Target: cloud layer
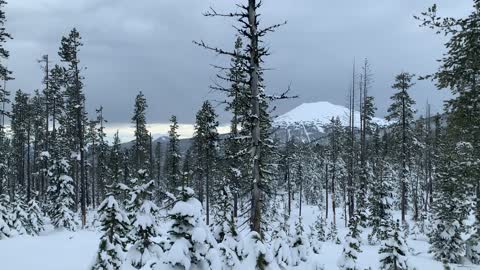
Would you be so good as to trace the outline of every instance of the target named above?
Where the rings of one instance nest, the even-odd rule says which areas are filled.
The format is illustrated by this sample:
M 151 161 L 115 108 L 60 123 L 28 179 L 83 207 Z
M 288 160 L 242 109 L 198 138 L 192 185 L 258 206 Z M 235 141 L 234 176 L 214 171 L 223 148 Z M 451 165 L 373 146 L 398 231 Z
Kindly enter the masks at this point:
M 62 34 L 66 35 L 72 27 L 77 27 L 82 35 L 84 44 L 81 54 L 82 65 L 88 69 L 84 71 L 88 110 L 103 105 L 106 118 L 115 123 L 128 123 L 132 113 L 134 97 L 140 89 L 145 93 L 149 106 L 147 120 L 153 123 L 166 123 L 171 114 L 176 114 L 182 123 L 192 123 L 196 111 L 205 99 L 220 100 L 218 95 L 208 90 L 216 71 L 209 64 L 227 64 L 228 59 L 214 55 L 193 45 L 191 40 L 204 40 L 212 44 L 228 48 L 232 47 L 234 39 L 233 20 L 203 17 L 202 12 L 213 6 L 219 10 L 232 10 L 236 1 L 160 0 L 129 1 L 125 0 L 10 0 L 7 6 L 8 28 L 15 39 L 7 44 L 12 54 L 9 65 L 17 79 L 9 84 L 10 90 L 21 88 L 29 92 L 41 87 L 42 74 L 37 59 L 48 52 L 54 62 L 58 61 L 57 52 Z M 349 0 L 328 1 L 318 0 L 264 0 L 262 21 L 265 25 L 288 20 L 288 24 L 265 40 L 273 54 L 267 60 L 267 67 L 274 69 L 266 74 L 267 91 L 280 92 L 291 84 L 293 91 L 300 95 L 299 99 L 278 105 L 277 113 L 282 113 L 301 103 L 326 100 L 343 106 L 350 83 L 351 68 L 354 57 L 359 61 L 366 57 L 371 61 L 375 81 L 371 93 L 376 97 L 379 116 L 384 115 L 392 92 L 390 87 L 395 73 L 406 70 L 420 75 L 434 72 L 438 64 L 434 61 L 442 55 L 444 40 L 425 29 L 420 29 L 413 17 L 437 1 L 441 15 L 458 16 L 466 14 L 471 8 L 471 0 L 386 1 L 382 0 L 353 1 Z M 412 91 L 420 109 L 428 99 L 438 111 L 448 93 L 436 91 L 431 82 L 419 82 Z M 224 124 L 229 117 L 220 105 L 216 108 Z

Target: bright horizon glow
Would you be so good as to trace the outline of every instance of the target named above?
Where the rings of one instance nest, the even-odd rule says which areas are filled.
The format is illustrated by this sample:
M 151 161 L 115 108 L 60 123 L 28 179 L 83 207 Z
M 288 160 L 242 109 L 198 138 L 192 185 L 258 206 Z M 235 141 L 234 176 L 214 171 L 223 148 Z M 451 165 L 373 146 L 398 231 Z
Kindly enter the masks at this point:
M 134 125 L 130 123 L 107 123 L 105 127 L 105 131 L 109 143 L 112 143 L 114 135 L 118 130 L 121 143 L 125 143 L 134 140 Z M 162 136 L 168 136 L 168 132 L 170 129 L 170 123 L 152 123 L 147 125 L 147 130 L 151 133 L 154 140 Z M 181 139 L 191 138 L 194 134 L 194 124 L 183 124 L 179 123 L 178 133 L 179 133 Z M 229 125 L 220 125 L 217 129 L 220 134 L 228 133 L 230 129 Z

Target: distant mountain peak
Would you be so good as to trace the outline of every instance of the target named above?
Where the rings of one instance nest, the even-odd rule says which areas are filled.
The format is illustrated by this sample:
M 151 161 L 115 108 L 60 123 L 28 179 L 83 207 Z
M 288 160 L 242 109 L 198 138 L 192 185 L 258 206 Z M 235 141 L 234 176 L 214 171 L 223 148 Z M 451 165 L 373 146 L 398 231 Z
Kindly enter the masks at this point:
M 318 101 L 320 102 L 304 103 L 282 115 L 277 117 L 274 121 L 276 126 L 288 126 L 302 124 L 316 125 L 319 128 L 329 123 L 332 118 L 340 117 L 339 118 L 343 126 L 349 125 L 349 109 L 340 105 L 336 105 L 326 101 Z M 380 125 L 385 125 L 389 122 L 384 119 L 375 117 L 372 121 Z M 360 120 L 360 113 L 355 110 L 355 126 L 359 126 Z

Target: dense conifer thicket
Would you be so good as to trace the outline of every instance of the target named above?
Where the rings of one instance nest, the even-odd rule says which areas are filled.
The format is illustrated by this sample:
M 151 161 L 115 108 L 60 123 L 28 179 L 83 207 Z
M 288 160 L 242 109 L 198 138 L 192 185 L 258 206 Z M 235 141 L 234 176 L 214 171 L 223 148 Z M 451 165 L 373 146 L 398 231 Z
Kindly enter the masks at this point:
M 97 211 L 97 225 L 102 235 L 92 269 L 289 269 L 307 262 L 313 254 L 320 254 L 323 242 L 329 241 L 344 245 L 337 264 L 340 269 L 358 269 L 357 261 L 362 255 L 362 245 L 379 245 L 379 264 L 382 269 L 413 269 L 406 258 L 410 252 L 405 239 L 411 235 L 428 237 L 432 256 L 446 265 L 467 260 L 475 264 L 480 264 L 480 82 L 480 0 L 474 0 L 474 11 L 465 18 L 440 18 L 434 5 L 416 18 L 421 24 L 447 36 L 446 52 L 439 61 L 439 70 L 431 75 L 417 78 L 414 74 L 403 72 L 392 78 L 391 96 L 386 125 L 380 126 L 372 120 L 376 110 L 374 97 L 369 94 L 373 77 L 370 65 L 365 59 L 358 74 L 354 70 L 349 102 L 350 120 L 346 126 L 336 117 L 323 127 L 324 137 L 314 141 L 278 134 L 271 115 L 274 101 L 291 98 L 287 93 L 271 94 L 263 76 L 269 51 L 262 40 L 283 25 L 262 26 L 258 20 L 262 1 L 246 0 L 234 12 L 222 14 L 213 9 L 205 16 L 232 19 L 238 23 L 231 50 L 214 47 L 202 41 L 194 44 L 229 58 L 229 67 L 219 67 L 219 83 L 211 87 L 225 94 L 226 110 L 231 115 L 230 132 L 221 137 L 218 132 L 217 114 L 209 101 L 205 101 L 196 115 L 195 131 L 190 148 L 182 151 L 177 117 L 173 114 L 167 143 L 155 142 L 147 128 L 146 112 L 156 101 L 147 100 L 140 91 L 134 100 L 131 121 L 135 128 L 135 140 L 131 147 L 123 146 L 117 131 L 112 141 L 107 141 L 103 111 L 109 108 L 98 107 L 95 116 L 87 115 L 81 61 L 82 37 L 75 27 L 60 40 L 59 51 L 60 63 L 50 66 L 48 56 L 43 57 L 45 72 L 42 91 L 9 91 L 0 83 L 0 240 L 18 235 L 39 235 L 49 223 L 56 228 L 74 231 L 89 226 L 88 210 Z M 417 79 L 432 79 L 439 88 L 453 93 L 442 114 L 418 117 L 411 93 Z M 3 63 L 10 56 L 4 45 L 12 38 L 6 28 L 5 0 L 0 0 L 0 81 L 13 80 L 13 75 Z M 302 222 L 303 205 L 313 205 L 319 209 L 315 223 L 308 229 Z M 337 228 L 343 222 L 349 233 L 344 237 L 339 235 Z M 169 224 L 166 231 L 159 230 L 160 224 Z M 355 117 L 358 108 L 361 119 Z

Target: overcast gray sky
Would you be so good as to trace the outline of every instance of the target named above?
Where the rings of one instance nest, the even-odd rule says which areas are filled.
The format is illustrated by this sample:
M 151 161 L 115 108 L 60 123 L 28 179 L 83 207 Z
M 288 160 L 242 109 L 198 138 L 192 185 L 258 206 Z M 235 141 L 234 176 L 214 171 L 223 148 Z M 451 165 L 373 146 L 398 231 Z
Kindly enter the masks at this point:
M 83 38 L 84 46 L 81 53 L 81 64 L 87 68 L 84 73 L 88 108 L 91 113 L 95 107 L 103 105 L 106 118 L 117 126 L 128 127 L 133 107 L 134 97 L 140 89 L 145 93 L 149 106 L 147 120 L 151 123 L 166 123 L 171 114 L 176 114 L 180 122 L 188 124 L 193 122 L 195 113 L 203 101 L 219 99 L 208 88 L 217 72 L 209 64 L 223 64 L 229 60 L 192 45 L 192 40 L 202 40 L 216 46 L 232 48 L 234 40 L 233 20 L 203 17 L 202 13 L 211 6 L 220 11 L 232 11 L 237 1 L 215 0 L 32 0 L 9 0 L 7 7 L 7 28 L 14 38 L 7 46 L 11 53 L 9 68 L 14 71 L 15 81 L 9 83 L 9 90 L 21 88 L 28 92 L 40 87 L 42 74 L 37 60 L 44 54 L 49 54 L 55 64 L 58 60 L 57 53 L 61 37 L 69 32 L 72 27 L 77 27 Z M 350 81 L 353 58 L 360 62 L 366 57 L 370 61 L 375 81 L 371 92 L 376 98 L 379 116 L 383 116 L 387 109 L 394 75 L 402 71 L 425 75 L 437 69 L 436 61 L 444 51 L 443 44 L 445 40 L 426 29 L 420 29 L 413 17 L 434 3 L 438 3 L 440 16 L 463 16 L 471 10 L 472 0 L 366 0 L 362 1 L 342 0 L 265 0 L 261 11 L 264 25 L 288 20 L 288 24 L 266 38 L 266 43 L 271 49 L 272 55 L 266 59 L 267 67 L 275 69 L 266 74 L 267 91 L 280 92 L 289 85 L 301 98 L 278 104 L 277 114 L 283 113 L 304 102 L 327 101 L 344 106 Z M 411 90 L 421 112 L 427 99 L 432 103 L 434 110 L 440 110 L 447 92 L 436 91 L 431 82 L 420 82 Z M 218 108 L 222 123 L 228 122 L 228 115 Z M 158 133 L 165 132 L 163 127 Z

